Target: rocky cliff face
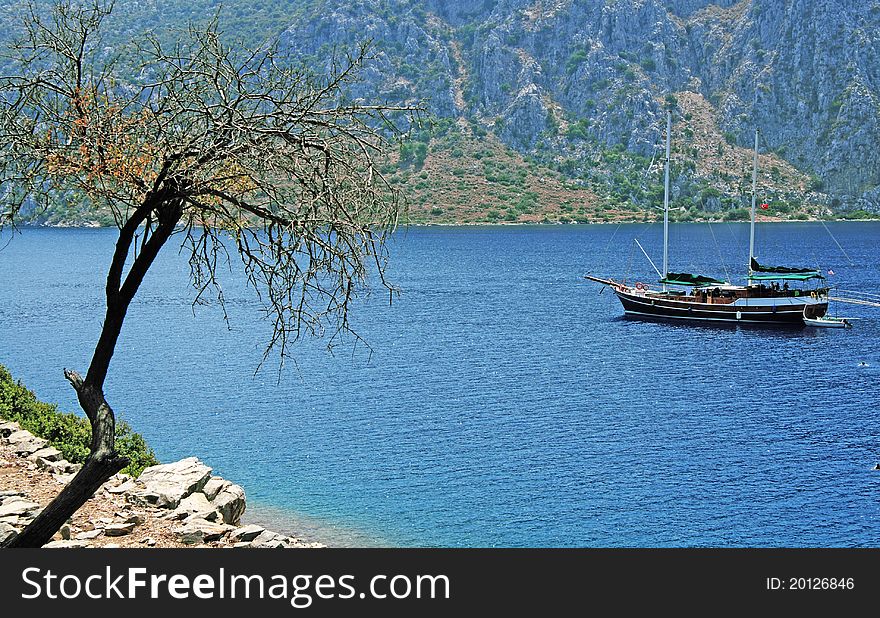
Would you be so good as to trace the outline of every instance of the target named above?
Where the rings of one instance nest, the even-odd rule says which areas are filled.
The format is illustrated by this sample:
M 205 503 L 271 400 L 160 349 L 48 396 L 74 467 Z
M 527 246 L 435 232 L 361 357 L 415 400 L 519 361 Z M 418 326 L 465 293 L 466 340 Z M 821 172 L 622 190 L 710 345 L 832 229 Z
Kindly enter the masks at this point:
M 674 161 L 681 168 L 674 176 L 675 194 L 689 199 L 682 207 L 717 210 L 718 199 L 704 195 L 719 190 L 736 207 L 755 128 L 761 130 L 761 151 L 776 155 L 761 165 L 774 196 L 789 204 L 810 203 L 814 213 L 824 208 L 880 210 L 880 66 L 880 0 L 299 0 L 226 0 L 220 13 L 221 29 L 251 47 L 280 32 L 282 45 L 318 69 L 328 69 L 334 58 L 369 39 L 374 56 L 351 96 L 390 101 L 425 100 L 431 112 L 467 139 L 495 137 L 528 159 L 537 159 L 617 206 L 627 203 L 643 206 L 659 175 L 643 181 L 639 196 L 631 190 L 662 150 L 665 107 L 675 108 Z M 187 20 L 206 20 L 218 10 L 216 0 L 118 0 L 106 42 L 111 50 L 151 29 L 169 42 Z M 12 23 L 22 7 L 16 0 L 0 0 L 0 16 Z M 784 195 L 786 186 L 799 189 Z
M 507 144 L 525 153 L 542 153 L 587 166 L 600 150 L 623 145 L 627 151 L 649 157 L 656 153 L 662 140 L 664 109 L 679 93 L 692 92 L 706 100 L 717 125 L 734 144 L 749 147 L 755 127 L 761 131 L 761 149 L 775 152 L 803 172 L 817 176 L 839 206 L 880 208 L 880 41 L 880 2 L 845 0 L 489 0 L 473 2 L 461 0 L 327 0 L 317 2 L 284 32 L 284 44 L 321 62 L 333 48 L 348 49 L 354 42 L 372 38 L 377 59 L 367 70 L 361 94 L 380 92 L 385 99 L 428 99 L 431 110 L 440 117 L 462 119 L 495 133 Z M 677 131 L 688 129 L 686 110 L 679 109 Z

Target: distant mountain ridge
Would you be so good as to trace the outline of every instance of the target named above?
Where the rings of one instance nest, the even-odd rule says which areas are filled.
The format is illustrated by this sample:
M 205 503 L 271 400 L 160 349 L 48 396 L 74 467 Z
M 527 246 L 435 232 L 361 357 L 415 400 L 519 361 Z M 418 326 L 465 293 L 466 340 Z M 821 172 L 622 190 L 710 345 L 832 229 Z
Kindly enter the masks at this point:
M 428 162 L 427 185 L 452 171 L 429 165 L 447 159 L 462 144 L 491 138 L 532 165 L 556 171 L 560 185 L 594 194 L 596 211 L 656 206 L 659 157 L 666 107 L 675 108 L 674 199 L 679 210 L 699 214 L 741 209 L 755 128 L 761 134 L 763 199 L 778 201 L 782 213 L 804 210 L 814 215 L 857 210 L 880 212 L 880 0 L 313 0 L 291 3 L 282 0 L 224 1 L 220 21 L 229 33 L 254 44 L 279 33 L 284 46 L 320 70 L 336 50 L 352 49 L 358 41 L 372 40 L 374 56 L 354 94 L 368 99 L 425 100 L 439 122 L 440 133 L 421 137 L 427 151 L 410 171 L 403 169 L 396 180 L 411 188 L 420 183 L 412 174 Z M 196 0 L 190 3 L 118 0 L 114 18 L 127 37 L 146 27 L 162 30 L 214 14 L 220 2 Z M 437 195 L 416 201 L 435 211 Z M 15 3 L 4 0 L 0 7 L 5 15 Z

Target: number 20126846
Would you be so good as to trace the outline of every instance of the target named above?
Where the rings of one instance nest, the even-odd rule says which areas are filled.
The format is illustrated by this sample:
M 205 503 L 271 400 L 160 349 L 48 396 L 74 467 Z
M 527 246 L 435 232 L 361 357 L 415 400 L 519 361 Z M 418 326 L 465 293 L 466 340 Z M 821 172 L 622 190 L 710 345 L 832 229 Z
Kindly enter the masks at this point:
M 766 579 L 766 586 L 767 590 L 852 590 L 856 587 L 854 578 L 818 577 L 798 577 L 782 578 L 770 577 Z

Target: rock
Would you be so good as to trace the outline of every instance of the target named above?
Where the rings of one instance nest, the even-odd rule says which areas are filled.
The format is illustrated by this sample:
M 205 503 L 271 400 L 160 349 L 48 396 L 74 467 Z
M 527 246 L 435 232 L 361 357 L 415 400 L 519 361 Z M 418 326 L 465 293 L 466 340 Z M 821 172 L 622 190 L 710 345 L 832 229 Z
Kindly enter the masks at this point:
M 40 508 L 39 504 L 22 499 L 4 503 L 0 508 L 0 517 L 15 515 L 20 517 L 28 515 Z
M 6 439 L 13 433 L 21 430 L 20 426 L 16 423 L 12 421 L 0 421 L 0 438 Z
M 129 523 L 115 523 L 107 524 L 104 529 L 104 534 L 109 537 L 124 536 L 130 534 L 134 529 L 136 525 L 133 521 Z
M 44 448 L 48 445 L 48 441 L 36 437 L 28 431 L 20 430 L 11 433 L 6 439 L 7 443 L 11 445 L 14 452 L 20 456 L 28 456 Z
M 0 504 L 4 500 L 11 497 L 17 497 L 26 495 L 23 492 L 15 490 L 4 490 L 0 492 Z
M 79 540 L 55 540 L 57 541 L 52 541 L 43 546 L 43 548 L 55 549 L 60 548 L 82 548 L 89 547 L 89 544 L 87 542 Z
M 19 523 L 20 518 L 16 515 L 0 517 L 0 523 L 5 523 L 10 525 L 15 526 Z
M 70 540 L 71 536 L 71 530 L 69 524 L 65 524 L 60 528 L 59 532 L 63 540 Z
M 75 535 L 75 539 L 84 541 L 91 540 L 98 537 L 102 534 L 102 530 L 91 529 L 93 530 L 85 531 L 81 532 Z
M 37 469 L 42 470 L 50 470 L 51 473 L 60 473 L 64 471 L 60 470 L 55 469 L 55 462 L 42 458 L 38 458 L 34 460 L 37 465 Z
M 4 436 L 8 444 L 13 445 L 20 442 L 27 441 L 35 437 L 29 431 L 23 430 L 19 428 L 19 429 L 11 432 Z
M 231 482 L 220 477 L 215 476 L 210 479 L 202 490 L 208 500 L 214 500 L 221 491 L 232 484 Z
M 233 542 L 251 542 L 266 530 L 262 527 L 254 524 L 250 524 L 239 528 L 231 532 L 229 538 Z
M 193 545 L 218 540 L 235 528 L 231 526 L 210 522 L 206 520 L 191 518 L 185 522 L 183 526 L 172 529 L 172 533 L 184 544 Z
M 312 544 L 306 543 L 297 539 L 292 538 L 288 540 L 287 547 L 290 548 L 310 548 L 314 546 L 321 546 L 318 544 Z
M 81 527 L 83 531 L 92 531 L 96 529 L 95 525 L 93 522 L 87 521 Z
M 286 547 L 287 537 L 271 531 L 265 530 L 252 540 L 251 546 L 257 548 L 282 548 Z
M 25 526 L 31 523 L 43 509 L 39 508 L 32 512 L 19 516 L 19 525 Z
M 182 500 L 179 505 L 167 518 L 173 520 L 183 520 L 194 516 L 199 519 L 204 519 L 210 521 L 217 520 L 220 516 L 215 508 L 204 494 L 199 491 L 188 496 Z
M 47 442 L 37 438 L 32 438 L 30 441 L 20 442 L 14 445 L 14 450 L 17 455 L 24 457 L 26 457 L 42 449 L 46 446 Z
M 63 474 L 67 472 L 69 464 L 66 460 L 54 461 L 40 457 L 33 459 L 37 465 L 37 468 L 43 470 L 48 470 L 53 474 Z
M 167 508 L 176 508 L 182 499 L 203 488 L 210 478 L 211 468 L 204 465 L 197 457 L 190 457 L 177 462 L 149 467 L 143 472 L 137 481 L 138 488 L 131 491 L 126 494 L 129 500 L 136 503 L 152 505 Z
M 240 524 L 240 519 L 246 508 L 245 494 L 243 488 L 238 485 L 230 483 L 229 486 L 223 488 L 211 502 L 213 506 L 220 514 L 224 523 L 235 525 Z
M 127 474 L 116 474 L 102 485 L 102 489 L 112 494 L 120 494 L 135 489 L 137 486 L 133 479 Z
M 43 459 L 49 462 L 54 462 L 62 459 L 62 452 L 53 447 L 49 446 L 48 447 L 42 448 L 36 451 L 27 457 L 30 460 L 35 462 L 39 459 Z
M 157 541 L 153 538 L 151 537 L 147 537 L 145 538 L 140 540 L 140 543 L 145 544 L 149 546 L 155 546 Z
M 129 480 L 117 485 L 108 487 L 104 487 L 108 493 L 115 494 L 122 494 L 130 491 L 136 488 L 137 486 L 135 482 L 131 480 Z
M 0 548 L 9 542 L 10 542 L 18 536 L 19 530 L 11 525 L 4 523 L 0 522 Z
M 132 513 L 127 515 L 123 514 L 119 514 L 119 516 L 124 518 L 124 523 L 132 523 L 136 525 L 140 525 L 144 523 L 145 519 L 143 514 L 139 513 Z
M 71 473 L 72 474 L 53 474 L 53 479 L 58 483 L 62 485 L 67 485 L 73 479 L 75 475 Z

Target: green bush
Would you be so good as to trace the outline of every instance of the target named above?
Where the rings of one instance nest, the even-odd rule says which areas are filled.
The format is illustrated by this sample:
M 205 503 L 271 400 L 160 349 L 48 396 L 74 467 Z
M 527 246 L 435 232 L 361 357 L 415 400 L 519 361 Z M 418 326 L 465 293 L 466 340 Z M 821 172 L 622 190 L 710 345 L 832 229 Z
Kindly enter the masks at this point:
M 745 208 L 737 208 L 732 210 L 725 213 L 722 217 L 724 221 L 746 221 L 750 219 L 750 211 Z
M 419 170 L 424 163 L 428 153 L 428 144 L 424 142 L 413 141 L 401 144 L 400 149 L 400 157 L 401 165 L 412 165 Z
M 578 48 L 571 54 L 566 63 L 566 72 L 570 75 L 574 73 L 582 63 L 588 59 L 588 54 L 586 50 L 582 48 Z
M 55 404 L 51 404 L 40 401 L 35 395 L 19 382 L 15 382 L 8 370 L 0 364 L 0 417 L 16 422 L 24 429 L 49 441 L 51 445 L 60 451 L 65 459 L 72 463 L 83 463 L 90 452 L 91 428 L 87 419 L 72 413 L 60 412 Z M 133 432 L 130 426 L 124 421 L 118 420 L 116 424 L 116 448 L 119 454 L 128 458 L 131 463 L 121 471 L 137 477 L 145 468 L 159 463 L 153 451 L 149 448 L 141 435 Z
M 781 201 L 773 200 L 770 205 L 769 212 L 773 214 L 784 214 L 792 212 L 792 207 L 789 203 Z
M 870 219 L 877 216 L 863 209 L 854 210 L 842 213 L 843 218 L 846 219 L 851 220 Z
M 590 123 L 589 119 L 584 118 L 579 120 L 568 127 L 566 134 L 569 139 L 589 140 L 589 129 Z

